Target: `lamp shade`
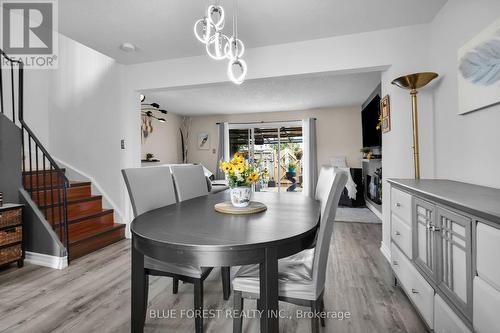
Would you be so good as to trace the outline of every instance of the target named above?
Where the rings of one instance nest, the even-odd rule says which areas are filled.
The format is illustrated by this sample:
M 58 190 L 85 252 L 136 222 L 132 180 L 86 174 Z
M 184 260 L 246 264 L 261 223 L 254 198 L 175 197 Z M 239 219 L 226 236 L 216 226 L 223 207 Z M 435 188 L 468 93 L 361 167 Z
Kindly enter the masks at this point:
M 423 72 L 419 73 L 411 74 L 399 77 L 392 81 L 392 84 L 396 85 L 401 88 L 409 90 L 415 90 L 421 88 L 425 86 L 438 77 L 438 74 L 433 72 Z

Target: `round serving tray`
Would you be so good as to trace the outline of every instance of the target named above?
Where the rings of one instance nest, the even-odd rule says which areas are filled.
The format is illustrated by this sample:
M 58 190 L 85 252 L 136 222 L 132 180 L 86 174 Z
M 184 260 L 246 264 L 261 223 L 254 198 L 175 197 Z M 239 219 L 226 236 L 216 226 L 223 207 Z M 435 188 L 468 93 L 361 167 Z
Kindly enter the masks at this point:
M 247 207 L 239 208 L 232 205 L 230 201 L 225 201 L 227 202 L 218 203 L 214 205 L 215 211 L 226 214 L 242 215 L 245 214 L 253 214 L 261 212 L 267 210 L 267 206 L 260 202 L 251 201 Z

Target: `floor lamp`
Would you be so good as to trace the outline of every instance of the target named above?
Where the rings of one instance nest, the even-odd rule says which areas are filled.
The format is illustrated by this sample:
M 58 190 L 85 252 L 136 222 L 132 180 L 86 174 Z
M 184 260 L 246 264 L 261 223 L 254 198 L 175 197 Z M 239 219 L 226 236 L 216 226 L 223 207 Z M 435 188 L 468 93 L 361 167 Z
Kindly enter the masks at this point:
M 412 102 L 412 115 L 413 137 L 414 166 L 415 172 L 415 179 L 420 179 L 420 171 L 419 148 L 418 118 L 417 96 L 418 92 L 417 90 L 425 86 L 438 77 L 438 74 L 431 72 L 421 72 L 423 73 L 418 73 L 406 75 L 398 78 L 392 81 L 392 84 L 396 85 L 399 87 L 410 91 L 411 98 Z

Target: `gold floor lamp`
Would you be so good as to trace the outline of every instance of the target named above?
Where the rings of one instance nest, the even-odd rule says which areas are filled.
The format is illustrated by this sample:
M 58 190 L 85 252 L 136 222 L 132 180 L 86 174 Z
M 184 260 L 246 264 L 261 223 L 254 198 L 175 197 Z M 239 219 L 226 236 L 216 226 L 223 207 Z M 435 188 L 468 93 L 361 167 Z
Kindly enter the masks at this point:
M 396 85 L 404 89 L 410 90 L 410 92 L 412 103 L 412 114 L 413 136 L 414 167 L 415 171 L 415 179 L 420 179 L 420 171 L 419 148 L 418 118 L 417 96 L 418 92 L 417 90 L 425 86 L 438 77 L 438 73 L 428 72 L 421 72 L 423 73 L 418 73 L 406 75 L 398 78 L 392 81 L 392 84 Z

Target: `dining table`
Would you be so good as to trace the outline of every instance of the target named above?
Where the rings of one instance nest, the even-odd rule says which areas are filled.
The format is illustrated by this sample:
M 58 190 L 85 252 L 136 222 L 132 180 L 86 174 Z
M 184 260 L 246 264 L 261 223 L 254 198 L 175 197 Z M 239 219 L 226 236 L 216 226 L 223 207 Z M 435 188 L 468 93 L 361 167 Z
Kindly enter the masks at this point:
M 144 328 L 147 300 L 145 296 L 146 283 L 144 265 L 144 256 L 170 263 L 193 265 L 203 267 L 223 267 L 259 264 L 260 274 L 260 289 L 258 306 L 261 313 L 260 320 L 260 332 L 279 332 L 278 299 L 278 260 L 297 253 L 313 246 L 320 217 L 320 203 L 300 192 L 254 192 L 252 201 L 262 202 L 267 206 L 267 210 L 256 214 L 240 215 L 227 214 L 216 212 L 213 205 L 231 200 L 229 191 L 202 196 L 153 210 L 136 217 L 130 225 L 132 240 L 131 332 L 142 332 Z

